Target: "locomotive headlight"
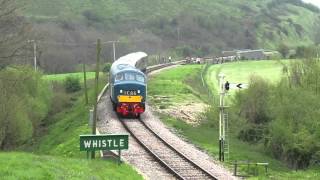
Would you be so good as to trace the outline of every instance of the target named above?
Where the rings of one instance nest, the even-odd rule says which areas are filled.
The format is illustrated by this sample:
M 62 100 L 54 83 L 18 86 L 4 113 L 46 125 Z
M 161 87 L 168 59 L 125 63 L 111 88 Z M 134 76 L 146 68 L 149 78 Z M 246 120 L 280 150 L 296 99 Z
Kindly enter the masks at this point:
M 123 93 L 123 90 L 121 88 L 120 93 Z
M 140 90 L 137 90 L 137 93 L 140 94 Z

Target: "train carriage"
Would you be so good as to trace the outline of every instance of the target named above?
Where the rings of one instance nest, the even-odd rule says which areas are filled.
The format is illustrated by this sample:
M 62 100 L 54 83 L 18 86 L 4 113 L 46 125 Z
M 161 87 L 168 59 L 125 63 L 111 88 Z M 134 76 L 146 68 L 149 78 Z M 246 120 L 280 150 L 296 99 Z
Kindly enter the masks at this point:
M 142 52 L 137 52 L 126 55 L 120 58 L 112 64 L 110 71 L 109 81 L 110 85 L 110 98 L 112 102 L 114 110 L 118 113 L 124 116 L 131 115 L 138 116 L 145 111 L 145 104 L 147 92 L 146 91 L 147 86 L 146 81 L 146 75 L 142 72 L 146 70 L 147 53 Z

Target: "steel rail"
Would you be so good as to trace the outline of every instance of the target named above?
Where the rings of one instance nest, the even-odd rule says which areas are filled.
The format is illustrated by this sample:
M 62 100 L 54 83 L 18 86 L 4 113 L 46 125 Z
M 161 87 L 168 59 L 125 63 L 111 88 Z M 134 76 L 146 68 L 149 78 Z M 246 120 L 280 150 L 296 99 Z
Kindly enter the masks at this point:
M 118 118 L 122 124 L 125 128 L 136 141 L 150 154 L 167 170 L 179 179 L 186 179 L 183 175 L 179 173 L 171 167 L 162 159 L 137 137 L 134 133 L 128 126 L 126 123 L 126 120 L 123 120 L 119 115 Z M 151 129 L 139 118 L 140 119 L 136 119 L 138 123 L 139 121 L 145 128 L 147 130 L 163 143 L 163 144 L 171 150 L 177 155 L 185 161 L 190 164 L 195 168 L 200 171 L 211 179 L 217 179 L 216 177 L 207 171 L 202 168 L 194 162 L 181 153 L 164 140 Z
M 182 153 L 175 148 L 167 142 L 162 138 L 147 125 L 146 124 L 141 118 L 139 118 L 139 122 L 141 122 L 145 128 L 155 136 L 168 147 L 177 154 L 181 157 L 187 161 L 195 167 L 211 178 L 213 179 L 217 179 L 216 177 L 209 172 L 198 165 L 193 161 L 187 157 Z
M 140 140 L 139 139 L 130 129 L 127 125 L 125 121 L 118 115 L 118 118 L 120 122 L 121 122 L 124 127 L 130 134 L 138 143 L 139 144 L 154 158 L 158 162 L 168 171 L 173 174 L 176 178 L 183 180 L 185 180 L 185 178 L 173 169 L 157 155 L 149 148 Z

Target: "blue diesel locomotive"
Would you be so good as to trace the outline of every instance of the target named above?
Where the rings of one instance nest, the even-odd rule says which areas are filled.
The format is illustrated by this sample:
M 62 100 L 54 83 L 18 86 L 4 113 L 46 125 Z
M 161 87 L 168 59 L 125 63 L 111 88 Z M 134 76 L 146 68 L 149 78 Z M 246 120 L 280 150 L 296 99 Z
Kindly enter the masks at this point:
M 143 52 L 135 52 L 121 57 L 112 64 L 110 71 L 109 79 L 110 87 L 110 98 L 112 102 L 114 110 L 118 113 L 124 116 L 132 115 L 137 117 L 145 111 L 146 94 L 147 94 L 146 90 L 147 86 L 146 81 L 146 75 L 143 73 L 146 71 L 147 61 L 147 54 Z

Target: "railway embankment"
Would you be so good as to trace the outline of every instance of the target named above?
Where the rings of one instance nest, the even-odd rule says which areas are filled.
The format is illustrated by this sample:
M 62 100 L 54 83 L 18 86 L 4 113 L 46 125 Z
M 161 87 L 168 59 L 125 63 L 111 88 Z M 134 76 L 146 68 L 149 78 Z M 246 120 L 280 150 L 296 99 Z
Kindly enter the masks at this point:
M 233 170 L 235 160 L 257 162 L 268 162 L 269 164 L 268 174 L 265 173 L 263 167 L 258 168 L 258 177 L 264 179 L 262 178 L 290 179 L 290 178 L 299 179 L 307 178 L 308 179 L 315 179 L 320 176 L 318 166 L 312 166 L 305 170 L 300 170 L 296 171 L 292 169 L 288 168 L 287 164 L 278 159 L 274 156 L 267 152 L 265 147 L 261 144 L 244 142 L 243 140 L 239 139 L 238 132 L 245 122 L 230 114 L 230 130 L 228 134 L 230 151 L 224 164 L 228 167 Z M 196 126 L 191 125 L 182 120 L 170 115 L 171 114 L 160 113 L 160 119 L 175 132 L 204 151 L 208 152 L 213 159 L 218 159 L 219 150 L 218 145 L 219 134 L 218 123 L 218 115 L 215 106 L 205 112 L 200 124 Z M 243 82 L 245 83 L 249 81 L 243 78 L 249 77 L 249 75 L 253 73 L 257 74 L 262 73 L 264 77 L 270 79 L 276 78 L 274 84 L 281 79 L 282 64 L 279 64 L 275 61 L 259 61 L 255 62 L 250 61 L 246 62 L 239 62 L 220 65 L 215 65 L 210 67 L 208 72 L 205 77 L 208 84 L 213 95 L 210 97 L 204 98 L 206 99 L 213 98 L 209 101 L 217 101 L 219 98 L 216 88 L 216 81 L 217 73 L 224 72 L 231 82 L 233 81 L 236 83 Z M 177 68 L 173 71 L 162 72 L 158 77 L 170 77 L 181 83 L 175 86 L 172 82 L 170 78 L 166 79 L 152 79 L 158 82 L 153 83 L 151 79 L 150 85 L 161 84 L 162 87 L 171 86 L 172 92 L 166 92 L 166 94 L 177 94 L 170 99 L 178 99 L 181 94 L 185 94 L 185 99 L 187 102 L 187 95 L 191 97 L 190 93 L 183 93 L 178 90 L 182 89 L 181 82 L 187 87 L 186 78 L 190 77 L 190 74 L 182 69 Z M 253 169 L 241 167 L 240 170 L 244 175 L 252 175 Z M 232 101 L 232 96 L 240 89 L 236 89 L 235 92 L 230 92 L 231 96 L 228 96 L 230 104 Z M 150 93 L 149 96 L 158 95 L 165 96 L 155 89 L 154 94 Z M 160 106 L 165 102 L 153 102 L 155 106 Z M 193 89 L 198 89 L 196 83 L 192 83 Z M 181 78 L 178 80 L 175 79 L 178 73 Z M 203 84 L 199 80 L 197 84 Z M 194 96 L 199 98 L 199 96 Z
M 99 159 L 92 161 L 87 160 L 85 152 L 79 152 L 79 134 L 90 134 L 90 129 L 88 125 L 88 113 L 92 103 L 94 94 L 92 86 L 89 86 L 89 105 L 85 105 L 84 95 L 83 91 L 70 94 L 72 99 L 67 107 L 62 108 L 63 110 L 49 117 L 46 121 L 51 122 L 42 127 L 35 138 L 31 139 L 30 143 L 19 148 L 19 152 L 6 152 L 4 151 L 0 153 L 0 161 L 6 163 L 1 163 L 0 168 L 0 179 L 104 179 L 107 177 L 112 177 L 116 179 L 143 179 L 130 165 L 124 163 L 119 166 L 116 161 L 107 161 Z M 106 81 L 104 77 L 100 75 L 100 89 L 104 86 Z M 63 83 L 63 78 L 59 78 L 58 83 Z

